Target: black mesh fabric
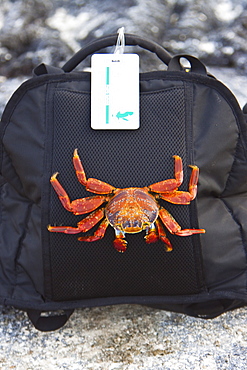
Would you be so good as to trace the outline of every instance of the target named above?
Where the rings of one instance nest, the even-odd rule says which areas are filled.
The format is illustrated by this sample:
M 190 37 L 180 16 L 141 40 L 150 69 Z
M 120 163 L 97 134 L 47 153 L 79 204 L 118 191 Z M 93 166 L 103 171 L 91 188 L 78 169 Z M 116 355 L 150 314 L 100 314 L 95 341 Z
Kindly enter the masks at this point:
M 140 129 L 133 131 L 95 131 L 90 128 L 90 93 L 57 89 L 54 95 L 54 129 L 52 167 L 51 173 L 59 172 L 58 178 L 72 200 L 90 195 L 78 181 L 73 168 L 72 159 L 74 149 L 77 148 L 86 172 L 87 177 L 94 177 L 120 188 L 135 186 L 142 187 L 169 178 L 173 178 L 174 161 L 172 156 L 176 154 L 182 156 L 184 167 L 184 182 L 180 189 L 187 190 L 190 171 L 187 155 L 187 141 L 185 92 L 183 86 L 160 91 L 142 93 L 140 101 Z M 71 235 L 56 233 L 49 233 L 50 246 L 47 255 L 48 266 L 51 271 L 52 290 L 50 298 L 59 301 L 98 297 L 189 294 L 198 293 L 201 289 L 201 283 L 197 272 L 200 267 L 200 262 L 195 251 L 199 244 L 197 235 L 190 237 L 181 237 L 167 234 L 174 248 L 171 253 L 166 253 L 162 242 L 147 245 L 144 240 L 145 233 L 127 234 L 128 248 L 125 253 L 119 253 L 113 248 L 114 230 L 109 226 L 104 239 L 91 243 L 77 241 L 81 234 Z M 50 214 L 45 216 L 51 225 L 75 226 L 83 217 L 74 215 L 64 209 L 50 184 Z M 174 205 L 160 201 L 163 205 L 175 218 L 183 228 L 197 227 L 191 224 L 190 206 Z

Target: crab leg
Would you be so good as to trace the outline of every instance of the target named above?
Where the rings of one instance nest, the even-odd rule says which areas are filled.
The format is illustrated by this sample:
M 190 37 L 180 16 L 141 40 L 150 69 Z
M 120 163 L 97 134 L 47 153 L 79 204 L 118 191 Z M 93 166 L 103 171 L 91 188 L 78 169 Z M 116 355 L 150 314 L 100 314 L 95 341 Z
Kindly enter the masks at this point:
M 166 234 L 163 227 L 161 222 L 157 218 L 156 223 L 157 229 L 158 231 L 159 239 L 164 242 L 166 250 L 166 252 L 169 252 L 173 250 L 173 248 L 170 241 L 169 240 L 166 236 Z
M 116 236 L 115 240 L 113 241 L 113 245 L 116 250 L 121 253 L 125 252 L 126 251 L 128 242 L 124 239 L 125 237 L 125 233 L 121 230 L 118 228 L 114 228 L 115 232 L 115 236 Z
M 51 232 L 58 232 L 68 234 L 76 234 L 82 232 L 86 232 L 95 226 L 104 216 L 104 212 L 103 208 L 102 208 L 93 212 L 82 220 L 78 222 L 77 227 L 63 226 L 53 226 L 49 225 L 47 229 Z
M 192 166 L 191 164 L 192 172 L 190 177 L 189 186 L 189 190 L 188 192 L 182 191 L 174 191 L 173 193 L 167 194 L 160 194 L 160 198 L 174 204 L 181 204 L 185 205 L 191 203 L 189 202 L 196 198 L 197 190 L 197 186 L 199 175 L 199 170 L 197 166 Z
M 77 175 L 78 180 L 82 185 L 86 186 L 87 182 L 87 180 L 85 172 L 78 154 L 78 150 L 76 149 L 75 148 L 73 155 L 73 162 L 74 168 L 76 172 L 76 177 Z
M 62 186 L 57 179 L 57 177 L 58 173 L 56 173 L 51 177 L 50 181 L 60 200 L 64 208 L 69 211 L 75 213 L 73 214 L 78 215 L 88 213 L 93 211 L 101 205 L 106 201 L 109 199 L 105 196 L 100 195 L 98 196 L 87 197 L 75 200 L 71 202 L 68 195 L 65 190 Z
M 175 161 L 174 168 L 174 174 L 175 178 L 173 179 L 169 179 L 155 183 L 149 186 L 150 191 L 157 193 L 164 193 L 174 191 L 182 184 L 183 180 L 183 170 L 182 161 L 181 157 L 175 155 L 173 157 Z
M 75 149 L 74 152 L 73 158 L 73 162 L 77 177 L 79 182 L 86 187 L 86 190 L 97 194 L 108 194 L 112 193 L 115 189 L 115 187 L 114 187 L 109 184 L 97 179 L 93 178 L 86 179 L 86 175 L 80 159 L 77 149 Z
M 159 239 L 159 235 L 155 226 L 154 223 L 150 225 L 146 230 L 147 233 L 145 237 L 144 238 L 147 244 L 154 243 L 158 241 Z
M 96 241 L 103 238 L 105 234 L 107 228 L 109 224 L 108 220 L 105 218 L 100 224 L 98 229 L 96 230 L 94 234 L 90 236 L 80 237 L 78 239 L 79 241 L 92 242 Z
M 160 220 L 157 219 L 155 223 L 156 223 L 156 228 L 153 223 L 148 231 L 147 235 L 145 237 L 146 243 L 148 243 L 148 244 L 157 242 L 160 239 L 165 245 L 166 251 L 168 252 L 173 250 L 172 246 L 169 240 L 166 236 L 166 234 Z
M 181 236 L 189 236 L 194 234 L 205 233 L 205 230 L 203 229 L 181 229 L 181 227 L 167 210 L 163 208 L 161 208 L 159 212 L 159 216 L 161 220 L 171 234 L 175 234 Z

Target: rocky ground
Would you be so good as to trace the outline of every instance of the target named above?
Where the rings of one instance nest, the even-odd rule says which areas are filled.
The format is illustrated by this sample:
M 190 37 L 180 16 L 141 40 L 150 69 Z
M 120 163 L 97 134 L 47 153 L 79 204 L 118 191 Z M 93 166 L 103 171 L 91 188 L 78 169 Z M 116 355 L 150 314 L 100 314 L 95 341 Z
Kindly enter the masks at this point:
M 173 53 L 188 53 L 200 57 L 207 65 L 225 66 L 237 68 L 246 71 L 247 61 L 247 47 L 246 43 L 247 31 L 247 0 L 210 0 L 206 2 L 202 0 L 187 1 L 183 0 L 124 0 L 120 1 L 104 0 L 78 0 L 74 1 L 60 0 L 0 0 L 0 75 L 11 77 L 30 74 L 32 68 L 41 62 L 56 65 L 61 65 L 78 49 L 96 37 L 116 32 L 118 28 L 124 26 L 127 33 L 134 33 L 157 41 Z
M 37 370 L 51 370 L 60 369 L 79 370 L 83 369 L 102 370 L 116 369 L 127 370 L 145 369 L 150 370 L 242 370 L 246 370 L 247 344 L 246 309 L 239 309 L 209 321 L 191 318 L 186 316 L 134 305 L 120 306 L 77 310 L 65 327 L 57 331 L 46 333 L 38 332 L 30 323 L 24 313 L 11 309 L 4 308 L 0 315 L 0 369 Z
M 85 43 L 104 34 L 115 32 L 120 26 L 125 25 L 127 31 L 148 37 L 161 43 L 174 53 L 185 52 L 200 56 L 209 67 L 209 71 L 226 84 L 235 94 L 242 107 L 247 100 L 246 51 L 246 30 L 247 24 L 246 1 L 218 1 L 216 6 L 214 1 L 209 0 L 206 6 L 204 1 L 187 2 L 182 0 L 174 1 L 151 0 L 124 0 L 120 2 L 95 0 L 69 2 L 64 0 L 48 1 L 31 0 L 25 1 L 10 1 L 2 0 L 0 4 L 0 114 L 13 91 L 26 79 L 31 75 L 32 68 L 40 62 L 56 65 L 60 65 Z M 199 370 L 242 370 L 246 369 L 247 349 L 247 341 L 246 308 L 242 308 L 208 321 L 192 318 L 187 316 L 134 305 L 118 306 L 76 310 L 66 325 L 58 331 L 46 333 L 39 332 L 32 326 L 25 313 L 9 307 L 2 307 L 0 313 L 0 369 L 40 370 L 69 369 L 73 370 L 88 369 L 116 369 Z M 162 68 L 158 61 L 154 68 Z

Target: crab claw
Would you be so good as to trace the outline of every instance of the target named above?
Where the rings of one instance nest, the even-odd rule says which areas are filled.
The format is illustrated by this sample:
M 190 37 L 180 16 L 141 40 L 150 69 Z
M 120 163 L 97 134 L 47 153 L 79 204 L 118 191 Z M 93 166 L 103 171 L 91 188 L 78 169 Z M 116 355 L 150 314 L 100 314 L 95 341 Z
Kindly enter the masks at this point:
M 154 243 L 156 243 L 159 239 L 159 235 L 154 231 L 152 231 L 148 233 L 144 238 L 147 244 Z
M 113 241 L 113 245 L 116 250 L 121 253 L 124 253 L 126 251 L 127 247 L 127 241 L 125 239 L 117 238 Z

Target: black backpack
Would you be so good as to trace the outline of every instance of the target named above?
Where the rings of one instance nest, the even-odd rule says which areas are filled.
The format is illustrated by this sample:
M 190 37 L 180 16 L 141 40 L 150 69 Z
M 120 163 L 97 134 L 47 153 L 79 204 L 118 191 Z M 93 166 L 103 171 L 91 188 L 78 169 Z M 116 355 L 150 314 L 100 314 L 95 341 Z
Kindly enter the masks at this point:
M 71 72 L 87 56 L 116 43 L 117 35 L 103 37 L 82 49 L 60 69 L 42 64 L 34 69 L 34 76 L 19 87 L 8 102 L 1 119 L 1 164 L 0 303 L 24 310 L 38 330 L 54 330 L 64 325 L 75 308 L 131 303 L 150 306 L 204 318 L 211 318 L 247 303 L 247 198 L 246 117 L 233 95 L 224 85 L 208 74 L 204 65 L 197 59 L 188 55 L 184 56 L 190 63 L 190 69 L 185 69 L 180 65 L 181 56 L 172 57 L 158 44 L 126 33 L 126 45 L 138 45 L 155 53 L 169 68 L 165 71 L 140 73 L 140 128 L 136 130 L 91 130 L 90 125 L 90 72 Z M 103 238 L 93 242 L 79 241 L 78 237 L 96 233 L 98 223 L 86 233 L 72 234 L 49 232 L 47 225 L 77 227 L 78 222 L 91 214 L 74 215 L 62 206 L 64 194 L 57 195 L 50 181 L 52 175 L 58 171 L 57 179 L 72 201 L 81 198 L 98 196 L 84 188 L 85 178 L 79 182 L 72 163 L 73 152 L 81 162 L 88 178 L 95 178 L 119 188 L 144 188 L 167 179 L 174 179 L 174 156 L 182 159 L 184 174 L 182 183 L 177 184 L 167 197 L 178 191 L 188 195 L 188 187 L 193 169 L 199 168 L 198 194 L 187 204 L 174 204 L 149 189 L 157 203 L 170 214 L 182 229 L 205 229 L 205 233 L 183 236 L 166 230 L 166 237 L 174 249 L 167 254 L 163 238 L 154 243 L 146 244 L 145 232 L 126 234 L 128 249 L 122 254 L 113 248 L 114 228 L 108 227 Z M 101 205 L 103 211 L 112 196 L 108 194 Z M 197 178 L 192 185 L 196 186 Z

